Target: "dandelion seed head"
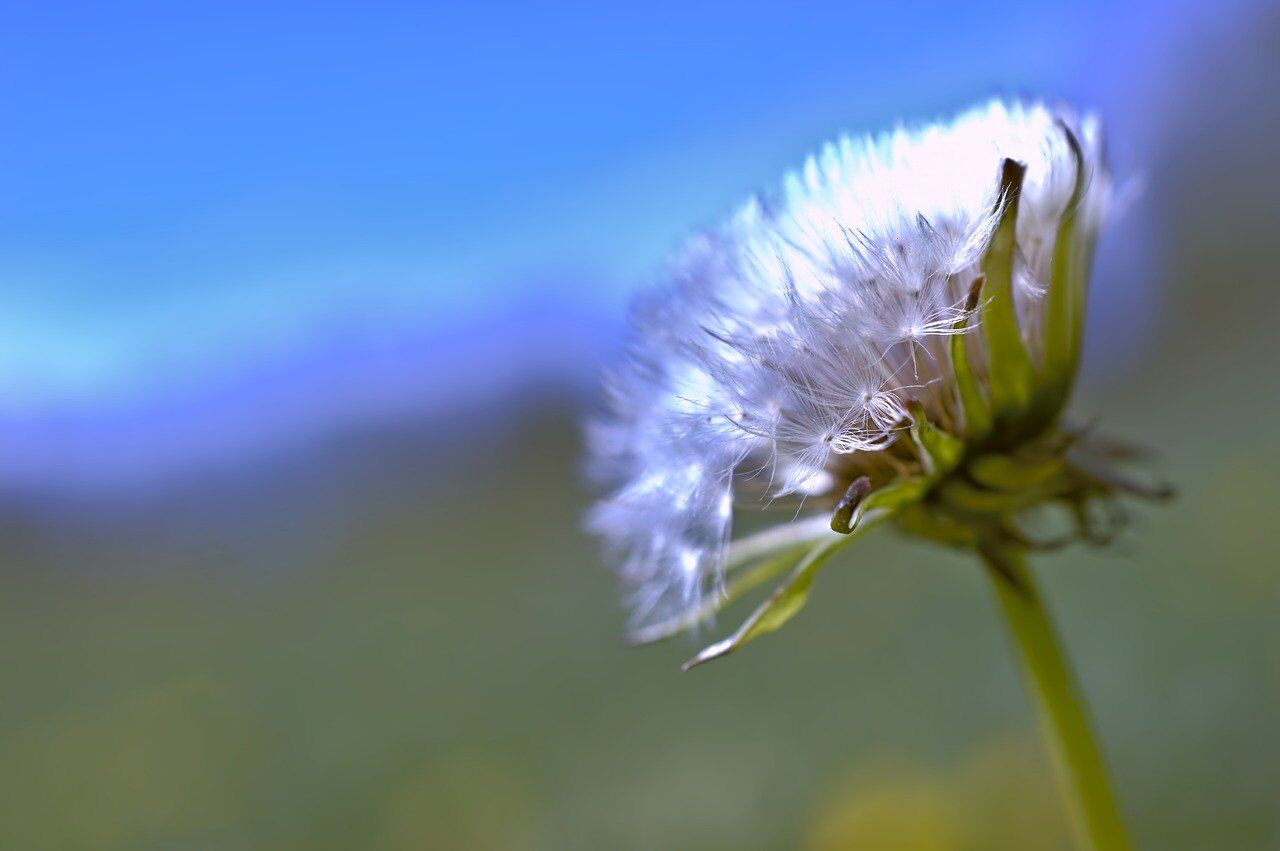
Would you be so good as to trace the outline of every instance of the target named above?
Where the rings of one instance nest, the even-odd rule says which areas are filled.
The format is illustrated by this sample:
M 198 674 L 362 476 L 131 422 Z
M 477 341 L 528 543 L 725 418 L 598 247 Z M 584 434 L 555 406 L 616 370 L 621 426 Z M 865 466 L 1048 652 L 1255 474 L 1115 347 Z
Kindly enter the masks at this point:
M 593 471 L 607 492 L 591 513 L 590 524 L 610 545 L 629 596 L 635 627 L 692 608 L 719 583 L 736 503 L 748 493 L 765 504 L 780 497 L 837 499 L 855 478 L 886 462 L 916 405 L 935 423 L 954 424 L 949 339 L 977 326 L 966 302 L 1002 213 L 999 174 L 1006 157 L 1027 166 L 1017 209 L 1013 297 L 1024 342 L 1035 353 L 1058 225 L 1072 202 L 1080 229 L 1093 233 L 1105 219 L 1111 195 L 1097 120 L 1056 105 L 995 101 L 947 123 L 835 141 L 783 179 L 778 194 L 753 198 L 718 229 L 696 236 L 674 257 L 662 282 L 636 299 L 626 361 L 608 377 L 608 412 L 588 430 Z M 1080 179 L 1069 133 L 1078 140 L 1086 172 Z

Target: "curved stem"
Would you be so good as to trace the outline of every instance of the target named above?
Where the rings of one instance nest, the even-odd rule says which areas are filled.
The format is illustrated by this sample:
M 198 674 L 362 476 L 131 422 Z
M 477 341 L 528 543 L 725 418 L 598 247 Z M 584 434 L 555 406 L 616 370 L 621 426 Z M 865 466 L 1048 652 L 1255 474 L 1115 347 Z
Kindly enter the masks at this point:
M 1080 847 L 1094 851 L 1129 851 L 1131 847 L 1079 690 L 1035 584 L 1017 547 L 988 545 L 979 550 L 989 569 L 1005 619 L 1017 644 L 1042 731 L 1063 792 L 1071 812 L 1071 819 Z

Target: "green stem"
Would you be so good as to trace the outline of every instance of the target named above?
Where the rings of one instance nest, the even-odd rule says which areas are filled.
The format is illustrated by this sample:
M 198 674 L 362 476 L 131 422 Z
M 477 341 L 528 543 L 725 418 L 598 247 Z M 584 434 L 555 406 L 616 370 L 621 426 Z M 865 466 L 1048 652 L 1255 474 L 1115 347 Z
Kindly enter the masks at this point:
M 1036 707 L 1041 730 L 1049 750 L 1061 788 L 1070 809 L 1072 822 L 1080 847 L 1094 851 L 1129 851 L 1131 846 L 1107 776 L 1100 749 L 1092 731 L 1079 690 L 1031 574 L 1018 548 L 986 545 L 980 551 L 988 567 L 1008 626 L 1016 642 Z

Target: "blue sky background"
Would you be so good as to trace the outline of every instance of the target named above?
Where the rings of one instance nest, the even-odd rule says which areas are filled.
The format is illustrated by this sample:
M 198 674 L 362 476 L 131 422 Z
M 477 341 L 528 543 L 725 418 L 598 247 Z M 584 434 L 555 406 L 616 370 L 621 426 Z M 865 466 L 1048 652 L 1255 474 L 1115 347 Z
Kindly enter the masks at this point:
M 840 130 L 864 131 L 945 114 L 992 94 L 1044 93 L 1100 109 L 1109 118 L 1118 168 L 1133 173 L 1158 145 L 1162 114 L 1176 98 L 1165 82 L 1181 65 L 1184 46 L 1228 25 L 1237 6 L 1170 3 L 972 4 L 654 4 L 632 7 L 496 3 L 440 8 L 432 4 L 7 4 L 0 48 L 0 385 L 0 437 L 17 450 L 3 477 L 35 481 L 133 478 L 184 469 L 197 459 L 222 463 L 362 417 L 439 414 L 517 387 L 530 368 L 541 377 L 587 375 L 614 336 L 626 295 L 690 229 L 713 221 Z M 1117 260 L 1120 269 L 1143 266 L 1140 213 Z

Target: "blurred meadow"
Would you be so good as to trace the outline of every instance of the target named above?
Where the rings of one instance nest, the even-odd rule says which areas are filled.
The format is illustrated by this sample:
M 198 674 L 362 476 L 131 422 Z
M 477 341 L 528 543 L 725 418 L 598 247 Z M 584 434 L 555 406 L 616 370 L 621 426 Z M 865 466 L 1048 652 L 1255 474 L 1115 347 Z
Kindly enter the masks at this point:
M 925 851 L 1069 849 L 1067 826 L 993 600 L 976 563 L 880 532 L 828 568 L 808 608 L 787 628 L 723 662 L 682 674 L 690 641 L 627 650 L 614 581 L 582 527 L 580 421 L 595 405 L 595 374 L 618 350 L 627 295 L 687 232 L 716 219 L 829 137 L 952 112 L 993 93 L 1059 95 L 1100 110 L 1109 121 L 1114 168 L 1136 188 L 1098 255 L 1079 417 L 1154 446 L 1180 497 L 1169 506 L 1139 508 L 1119 548 L 1043 556 L 1038 569 L 1082 679 L 1140 848 L 1280 850 L 1280 566 L 1273 535 L 1280 506 L 1280 360 L 1274 346 L 1280 260 L 1280 15 L 1273 4 L 1081 3 L 1058 7 L 712 7 L 431 9 L 383 5 L 9 6 L 0 56 L 0 551 L 0 848 L 24 849 L 822 849 Z

